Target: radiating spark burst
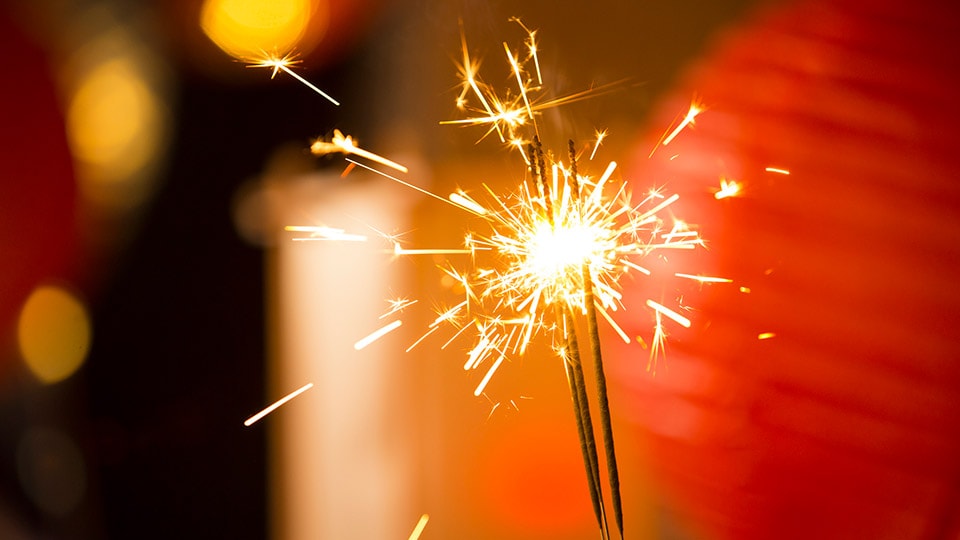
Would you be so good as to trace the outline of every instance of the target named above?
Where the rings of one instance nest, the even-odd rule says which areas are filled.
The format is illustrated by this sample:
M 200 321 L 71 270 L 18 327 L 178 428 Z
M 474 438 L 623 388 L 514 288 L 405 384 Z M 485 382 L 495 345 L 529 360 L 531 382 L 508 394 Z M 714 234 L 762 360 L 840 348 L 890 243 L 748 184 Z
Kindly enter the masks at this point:
M 279 71 L 283 71 L 289 75 L 335 105 L 340 106 L 339 102 L 309 81 L 305 79 L 290 68 L 300 62 L 295 53 L 291 52 L 284 55 L 272 54 L 264 52 L 262 57 L 250 60 L 247 67 L 260 68 L 268 68 L 272 69 L 271 80 L 277 75 Z
M 720 199 L 737 196 L 741 192 L 742 186 L 740 183 L 734 180 L 728 180 L 725 178 L 720 178 L 720 189 L 714 193 L 715 198 L 719 200 Z
M 592 470 L 588 475 L 596 515 L 603 537 L 609 538 L 597 465 L 598 461 L 574 320 L 582 315 L 587 325 L 593 362 L 611 496 L 618 527 L 622 535 L 622 508 L 597 320 L 603 318 L 628 344 L 632 340 L 613 315 L 624 308 L 621 281 L 631 271 L 658 278 L 643 262 L 654 253 L 667 249 L 695 249 L 704 245 L 697 229 L 667 214 L 680 195 L 666 195 L 661 188 L 652 188 L 639 200 L 635 200 L 626 183 L 614 176 L 618 165 L 612 160 L 598 176 L 578 170 L 578 153 L 570 141 L 566 161 L 541 148 L 537 116 L 544 109 L 599 95 L 614 85 L 591 89 L 551 100 L 541 96 L 542 85 L 535 34 L 521 24 L 528 36 L 525 56 L 505 43 L 503 47 L 510 72 L 510 89 L 500 93 L 479 78 L 480 62 L 471 56 L 461 27 L 462 63 L 458 65 L 462 85 L 455 104 L 467 117 L 440 123 L 487 127 L 482 139 L 494 133 L 510 148 L 519 151 L 527 166 L 527 177 L 511 193 L 501 194 L 484 185 L 481 197 L 458 190 L 445 198 L 405 180 L 346 157 L 346 161 L 473 215 L 484 227 L 464 235 L 463 247 L 409 250 L 395 238 L 385 235 L 394 256 L 449 255 L 452 260 L 467 259 L 466 269 L 450 262 L 440 265 L 444 278 L 459 286 L 460 302 L 437 309 L 435 319 L 407 351 L 430 339 L 444 339 L 441 350 L 456 342 L 468 341 L 464 370 L 483 374 L 473 394 L 484 397 L 493 376 L 512 356 L 523 356 L 535 337 L 545 337 L 564 364 L 571 390 L 585 464 Z M 655 320 L 648 368 L 664 350 L 667 333 L 665 319 L 689 329 L 692 320 L 650 298 L 646 302 Z M 352 140 L 337 133 L 321 150 L 352 154 L 391 168 L 389 160 L 360 153 Z M 662 137 L 657 146 L 666 146 L 704 110 L 695 99 L 686 115 Z M 401 326 L 399 319 L 377 329 L 354 345 L 359 350 Z M 731 283 L 727 278 L 678 273 L 674 277 L 705 283 Z M 588 161 L 592 161 L 606 132 L 600 130 Z M 410 304 L 398 299 L 393 314 Z M 263 65 L 284 69 L 283 63 Z
M 244 421 L 244 425 L 248 427 L 250 426 L 294 398 L 313 387 L 313 383 L 307 383 L 298 389 L 288 394 L 256 414 Z
M 317 139 L 311 145 L 310 149 L 312 154 L 317 156 L 335 153 L 341 153 L 347 155 L 354 155 L 386 166 L 404 173 L 408 172 L 407 167 L 374 153 L 357 146 L 355 141 L 352 136 L 343 134 L 340 130 L 335 129 L 330 140 Z

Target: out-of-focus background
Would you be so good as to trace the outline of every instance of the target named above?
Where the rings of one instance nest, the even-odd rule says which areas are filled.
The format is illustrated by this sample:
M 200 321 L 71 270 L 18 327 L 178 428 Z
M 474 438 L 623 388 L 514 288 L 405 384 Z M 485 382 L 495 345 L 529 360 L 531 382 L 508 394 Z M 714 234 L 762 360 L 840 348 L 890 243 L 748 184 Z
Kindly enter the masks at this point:
M 545 84 L 553 96 L 616 82 L 613 92 L 542 114 L 546 145 L 591 141 L 599 128 L 610 133 L 591 168 L 614 159 L 636 192 L 659 186 L 682 195 L 675 214 L 698 226 L 710 249 L 657 262 L 662 268 L 729 277 L 733 283 L 703 285 L 675 280 L 625 281 L 627 331 L 650 342 L 652 314 L 637 306 L 653 294 L 688 308 L 692 328 L 671 327 L 665 358 L 650 372 L 647 349 L 604 338 L 628 538 L 695 539 L 737 538 L 960 539 L 960 294 L 955 284 L 960 253 L 960 171 L 955 154 L 958 19 L 955 8 L 887 0 L 584 3 L 349 0 L 154 2 L 59 0 L 41 3 L 10 1 L 0 7 L 0 36 L 6 52 L 0 120 L 0 538 L 407 538 L 422 514 L 431 516 L 421 538 L 585 538 L 596 534 L 562 367 L 545 347 L 501 370 L 478 399 L 461 350 L 434 339 L 405 352 L 432 320 L 431 309 L 455 294 L 437 269 L 444 257 L 393 258 L 378 244 L 299 242 L 283 225 L 327 225 L 374 236 L 369 227 L 404 235 L 409 247 L 455 247 L 469 222 L 453 208 L 361 170 L 342 178 L 342 158 L 309 156 L 309 141 L 340 128 L 367 148 L 410 166 L 405 179 L 441 194 L 482 183 L 507 190 L 523 176 L 522 162 L 478 129 L 438 125 L 456 117 L 461 28 L 489 83 L 508 87 L 502 42 L 517 46 L 527 37 L 513 16 L 537 32 Z M 286 74 L 249 68 L 240 58 L 292 47 L 301 53 L 297 72 L 342 102 L 336 107 Z M 387 297 L 419 298 L 399 330 L 359 352 L 352 343 L 381 325 Z M 674 142 L 650 155 L 666 129 L 696 98 L 708 109 Z M 249 428 L 243 420 L 308 381 L 315 387 Z M 739 197 L 716 198 L 721 180 L 740 182 Z

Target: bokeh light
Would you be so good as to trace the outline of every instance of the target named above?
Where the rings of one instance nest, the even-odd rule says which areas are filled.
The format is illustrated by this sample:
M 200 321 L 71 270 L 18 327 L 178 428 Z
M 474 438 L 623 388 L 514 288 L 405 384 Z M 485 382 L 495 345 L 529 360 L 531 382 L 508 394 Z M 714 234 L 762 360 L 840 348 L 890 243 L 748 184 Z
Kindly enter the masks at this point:
M 35 289 L 23 306 L 18 323 L 18 340 L 22 356 L 31 372 L 42 382 L 50 384 L 64 380 L 71 375 L 82 365 L 90 348 L 92 327 L 89 315 L 83 303 L 71 293 L 57 286 L 44 285 Z
M 131 207 L 140 202 L 147 191 L 146 175 L 141 174 L 155 159 L 164 131 L 159 99 L 149 86 L 142 65 L 134 55 L 107 55 L 79 79 L 77 87 L 70 100 L 67 112 L 67 132 L 78 168 L 81 189 L 86 199 L 97 204 L 119 209 Z
M 241 59 L 262 56 L 264 52 L 276 52 L 285 53 L 294 49 L 304 49 L 317 42 L 325 32 L 329 15 L 326 1 L 296 0 L 279 0 L 268 2 L 252 0 L 206 0 L 201 11 L 201 25 L 207 36 L 225 52 L 235 58 Z
M 36 426 L 27 430 L 21 438 L 17 447 L 17 473 L 22 487 L 32 501 L 42 512 L 51 516 L 60 517 L 66 516 L 77 508 L 83 500 L 87 487 L 87 475 L 85 463 L 81 451 L 73 439 L 60 430 L 49 427 Z

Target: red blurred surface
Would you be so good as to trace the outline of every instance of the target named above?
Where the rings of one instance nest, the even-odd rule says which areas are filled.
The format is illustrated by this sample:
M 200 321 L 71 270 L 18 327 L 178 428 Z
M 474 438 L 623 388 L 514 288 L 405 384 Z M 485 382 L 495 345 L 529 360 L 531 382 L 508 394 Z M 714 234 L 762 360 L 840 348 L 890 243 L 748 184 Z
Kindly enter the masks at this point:
M 650 439 L 655 479 L 662 487 L 665 503 L 689 535 L 696 538 L 807 538 L 868 539 L 957 538 L 960 533 L 960 343 L 960 290 L 955 283 L 960 252 L 960 170 L 956 157 L 957 18 L 950 8 L 904 2 L 804 1 L 766 13 L 729 35 L 689 73 L 650 124 L 662 127 L 683 112 L 696 92 L 709 107 L 692 128 L 647 160 L 660 132 L 641 138 L 630 178 L 667 184 L 667 191 L 681 193 L 677 216 L 698 224 L 711 249 L 689 259 L 672 257 L 670 271 L 698 271 L 733 278 L 735 283 L 682 289 L 687 303 L 695 307 L 692 330 L 676 327 L 655 378 L 643 372 L 647 360 L 634 349 L 623 351 L 615 364 L 614 404 L 637 437 Z M 716 201 L 707 186 L 718 186 L 720 177 L 739 179 L 746 187 L 741 197 Z M 635 306 L 653 292 L 628 284 L 628 301 Z M 764 171 L 769 165 L 791 170 L 789 177 Z M 647 320 L 636 320 L 635 333 L 649 333 Z M 761 332 L 775 332 L 773 339 L 757 340 Z
M 5 59 L 5 69 L 11 78 L 0 87 L 0 244 L 0 348 L 0 380 L 10 367 L 9 362 L 16 355 L 6 354 L 14 344 L 17 313 L 32 289 L 42 281 L 65 279 L 76 250 L 76 186 L 60 108 L 47 62 L 45 51 L 9 19 L 5 10 L 0 10 L 0 49 L 17 52 Z

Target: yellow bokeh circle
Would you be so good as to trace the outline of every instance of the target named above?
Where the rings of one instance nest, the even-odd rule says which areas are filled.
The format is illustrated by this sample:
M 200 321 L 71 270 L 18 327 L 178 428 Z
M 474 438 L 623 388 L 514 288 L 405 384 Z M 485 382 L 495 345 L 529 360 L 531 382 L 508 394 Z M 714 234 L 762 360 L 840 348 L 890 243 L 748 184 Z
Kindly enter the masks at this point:
M 66 379 L 82 365 L 90 348 L 92 334 L 90 317 L 84 305 L 75 295 L 60 287 L 45 285 L 35 289 L 24 304 L 18 322 L 18 343 L 23 358 L 31 372 L 42 382 L 50 384 Z
M 274 0 L 267 2 L 260 0 L 206 0 L 201 11 L 201 26 L 206 35 L 224 51 L 235 58 L 246 60 L 262 57 L 264 53 L 284 53 L 304 47 L 304 41 L 315 41 L 319 36 L 307 34 L 322 33 L 326 26 L 327 7 L 325 2 L 313 0 Z

